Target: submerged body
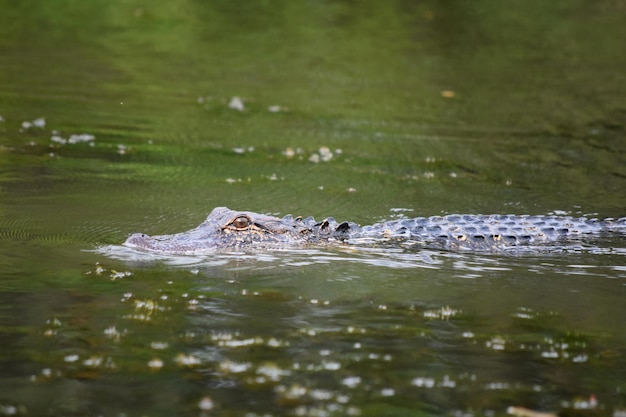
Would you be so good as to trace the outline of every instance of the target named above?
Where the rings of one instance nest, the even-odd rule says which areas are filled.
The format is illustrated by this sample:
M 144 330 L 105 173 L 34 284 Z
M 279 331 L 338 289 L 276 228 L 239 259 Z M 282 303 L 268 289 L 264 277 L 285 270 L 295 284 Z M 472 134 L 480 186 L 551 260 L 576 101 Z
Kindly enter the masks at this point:
M 282 218 L 251 212 L 231 210 L 225 207 L 219 207 L 214 209 L 204 222 L 194 229 L 179 234 L 151 236 L 138 233 L 131 235 L 123 244 L 128 247 L 168 254 L 197 254 L 231 250 L 247 250 L 297 247 L 306 245 L 339 242 L 351 243 L 402 240 L 418 246 L 454 250 L 467 250 L 479 252 L 499 252 L 524 248 L 545 248 L 550 244 L 578 240 L 606 233 L 626 234 L 626 218 L 602 220 L 562 216 L 498 215 L 449 215 L 395 220 L 362 227 L 352 222 L 337 222 L 330 217 L 318 223 L 315 219 L 287 216 Z

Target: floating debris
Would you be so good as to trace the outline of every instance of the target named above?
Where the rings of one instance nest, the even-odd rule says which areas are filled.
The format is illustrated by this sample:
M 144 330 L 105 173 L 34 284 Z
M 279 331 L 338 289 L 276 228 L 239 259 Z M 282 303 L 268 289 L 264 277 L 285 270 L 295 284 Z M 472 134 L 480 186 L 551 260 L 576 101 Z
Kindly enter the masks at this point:
M 244 111 L 245 107 L 242 99 L 236 96 L 230 100 L 230 101 L 228 105 L 229 108 L 235 110 L 240 111 Z
M 154 341 L 150 343 L 150 347 L 153 349 L 158 350 L 163 350 L 168 348 L 169 346 L 170 345 L 166 342 Z
M 44 128 L 46 124 L 46 122 L 44 118 L 39 118 L 32 121 L 23 121 L 21 125 L 23 129 L 29 129 L 32 127 Z M 4 122 L 4 119 L 0 120 Z
M 318 153 L 314 153 L 309 157 L 309 161 L 315 163 L 323 162 L 327 162 L 331 160 L 333 157 L 333 152 L 327 147 L 324 146 L 319 148 Z M 343 151 L 337 149 L 336 153 L 339 154 Z
M 174 362 L 175 362 L 180 366 L 185 366 L 189 367 L 196 366 L 201 364 L 201 360 L 195 356 L 190 354 L 191 355 L 186 355 L 182 353 L 180 353 L 174 358 Z
M 244 147 L 237 147 L 233 148 L 233 152 L 234 152 L 237 154 L 243 154 L 247 152 L 252 152 L 256 149 L 252 146 L 250 146 L 246 148 Z
M 504 350 L 506 345 L 506 341 L 503 337 L 499 336 L 494 336 L 492 339 L 485 342 L 485 346 L 488 348 L 499 351 Z
M 152 369 L 156 370 L 160 369 L 164 366 L 164 362 L 160 359 L 156 358 L 151 360 L 150 360 L 147 365 Z
M 203 411 L 209 411 L 213 409 L 214 407 L 214 403 L 213 401 L 210 397 L 206 396 L 202 398 L 201 398 L 199 402 L 198 403 L 198 408 Z
M 268 109 L 269 112 L 275 113 L 283 111 L 283 108 L 281 106 L 277 105 L 271 105 L 273 106 L 269 106 Z
M 52 134 L 51 141 L 62 145 L 67 144 L 87 143 L 95 141 L 95 136 L 91 134 L 82 133 L 84 134 L 73 134 L 68 138 L 66 139 L 57 134 Z M 123 146 L 125 145 L 120 145 Z
M 240 373 L 245 372 L 251 368 L 252 364 L 248 362 L 236 362 L 228 360 L 224 360 L 226 361 L 219 363 L 219 368 L 222 372 L 229 373 Z
M 350 376 L 352 377 L 347 377 L 342 380 L 342 384 L 345 385 L 350 388 L 354 388 L 360 384 L 362 380 L 360 377 L 356 376 Z
M 105 337 L 118 341 L 120 340 L 122 334 L 119 332 L 115 326 L 113 326 L 106 328 L 103 332 L 105 336 Z
M 279 366 L 274 363 L 269 362 L 259 366 L 256 370 L 256 374 L 261 375 L 267 379 L 274 382 L 281 381 L 282 377 L 291 375 L 291 371 L 284 369 L 280 368 Z
M 458 314 L 459 310 L 452 309 L 448 306 L 437 309 L 427 310 L 423 312 L 423 317 L 431 319 L 448 320 Z
M 456 94 L 453 90 L 445 90 L 441 91 L 441 96 L 444 98 L 453 98 L 457 95 Z
M 557 414 L 552 412 L 544 412 L 532 410 L 522 407 L 512 407 L 507 407 L 507 413 L 515 416 L 522 417 L 557 417 Z

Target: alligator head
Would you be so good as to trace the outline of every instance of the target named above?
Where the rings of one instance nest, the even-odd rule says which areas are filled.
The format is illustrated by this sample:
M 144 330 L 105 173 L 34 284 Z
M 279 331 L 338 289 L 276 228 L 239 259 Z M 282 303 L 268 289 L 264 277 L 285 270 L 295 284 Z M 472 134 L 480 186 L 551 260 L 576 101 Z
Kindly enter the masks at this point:
M 149 236 L 145 234 L 137 233 L 130 236 L 123 244 L 128 247 L 171 254 L 187 254 L 212 252 L 231 249 L 291 247 L 303 245 L 310 242 L 317 242 L 330 239 L 339 240 L 346 238 L 351 230 L 357 228 L 356 224 L 348 223 L 339 224 L 331 218 L 318 223 L 312 218 L 303 219 L 286 216 L 282 218 L 245 211 L 236 211 L 223 207 L 217 207 L 209 215 L 205 221 L 196 228 L 186 232 L 170 235 Z

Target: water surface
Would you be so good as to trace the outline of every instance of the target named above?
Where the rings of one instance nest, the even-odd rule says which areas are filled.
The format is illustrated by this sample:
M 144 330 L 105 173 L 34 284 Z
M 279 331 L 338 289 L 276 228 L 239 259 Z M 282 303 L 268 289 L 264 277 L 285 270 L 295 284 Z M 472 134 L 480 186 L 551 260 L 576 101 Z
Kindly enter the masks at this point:
M 193 1 L 167 2 L 61 0 L 56 2 L 0 1 L 0 283 L 0 415 L 222 415 L 245 416 L 441 415 L 500 416 L 512 407 L 580 415 L 622 416 L 626 411 L 623 301 L 626 275 L 624 237 L 614 236 L 559 252 L 515 256 L 445 252 L 403 247 L 320 247 L 189 257 L 137 256 L 118 247 L 131 232 L 172 233 L 196 227 L 216 205 L 279 215 L 329 216 L 365 224 L 393 218 L 458 213 L 566 214 L 611 217 L 626 216 L 626 55 L 621 53 L 626 35 L 625 5 L 619 1 L 436 2 Z

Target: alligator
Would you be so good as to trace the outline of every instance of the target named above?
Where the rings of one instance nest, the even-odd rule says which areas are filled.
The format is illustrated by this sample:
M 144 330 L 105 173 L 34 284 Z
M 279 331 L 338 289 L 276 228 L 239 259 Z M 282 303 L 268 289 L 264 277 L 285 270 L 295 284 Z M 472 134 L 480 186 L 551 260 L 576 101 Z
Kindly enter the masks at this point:
M 626 217 L 615 219 L 610 218 L 602 220 L 594 218 L 548 215 L 450 215 L 391 220 L 367 226 L 360 226 L 352 222 L 337 222 L 331 217 L 318 222 L 312 217 L 305 218 L 288 215 L 282 218 L 246 211 L 237 211 L 222 207 L 216 207 L 204 222 L 194 229 L 177 234 L 151 236 L 140 233 L 133 234 L 124 242 L 125 246 L 145 251 L 167 254 L 199 254 L 233 250 L 251 250 L 300 247 L 307 245 L 326 244 L 337 242 L 379 244 L 386 242 L 402 241 L 406 244 L 427 248 L 481 252 L 500 252 L 524 249 L 558 248 L 559 242 L 579 242 L 591 237 L 609 234 L 626 235 Z

